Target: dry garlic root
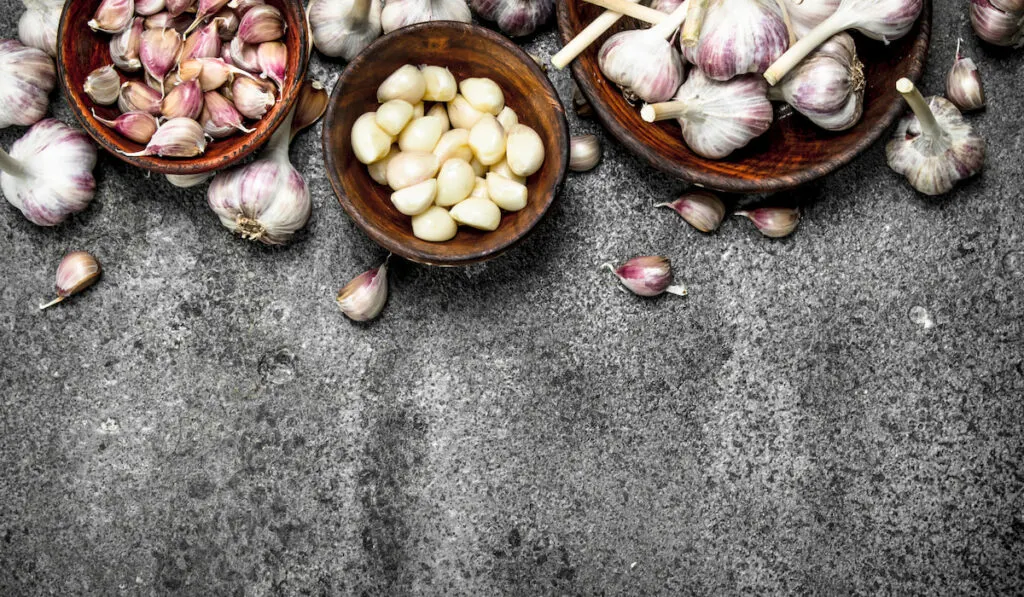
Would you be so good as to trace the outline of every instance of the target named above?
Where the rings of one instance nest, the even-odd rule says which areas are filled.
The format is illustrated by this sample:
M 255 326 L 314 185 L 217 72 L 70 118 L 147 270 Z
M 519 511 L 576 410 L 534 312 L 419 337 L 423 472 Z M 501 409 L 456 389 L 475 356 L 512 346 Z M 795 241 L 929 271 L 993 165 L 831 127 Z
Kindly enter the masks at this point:
M 458 82 L 447 68 L 427 65 L 420 68 L 406 64 L 390 75 L 378 88 L 377 99 L 380 104 L 374 112 L 368 112 L 357 119 L 350 135 L 355 157 L 365 165 L 374 181 L 392 189 L 391 202 L 398 211 L 411 217 L 413 233 L 418 238 L 432 242 L 444 242 L 454 238 L 460 225 L 486 231 L 496 230 L 501 223 L 502 211 L 517 212 L 528 204 L 527 178 L 542 169 L 545 157 L 544 141 L 535 130 L 519 121 L 519 115 L 506 104 L 503 90 L 490 78 L 470 78 Z

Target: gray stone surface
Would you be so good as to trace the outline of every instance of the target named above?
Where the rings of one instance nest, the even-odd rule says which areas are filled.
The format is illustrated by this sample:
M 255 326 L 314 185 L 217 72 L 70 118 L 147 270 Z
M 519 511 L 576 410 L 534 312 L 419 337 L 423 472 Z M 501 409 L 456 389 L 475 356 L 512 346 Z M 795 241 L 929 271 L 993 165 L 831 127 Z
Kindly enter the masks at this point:
M 529 241 L 496 262 L 462 269 L 435 269 L 394 261 L 389 305 L 379 322 L 355 326 L 339 314 L 332 300 L 340 285 L 385 257 L 340 210 L 324 175 L 317 130 L 300 137 L 292 152 L 312 186 L 316 212 L 307 232 L 290 248 L 273 250 L 245 243 L 222 229 L 199 191 L 181 191 L 105 156 L 97 168 L 99 195 L 88 210 L 56 229 L 36 228 L 11 207 L 0 209 L 0 564 L 0 594 L 191 595 L 563 595 L 791 593 L 814 594 L 1007 594 L 1024 592 L 1023 409 L 1024 219 L 1021 209 L 1024 54 L 981 48 L 971 35 L 963 2 L 939 0 L 925 89 L 938 92 L 960 35 L 985 74 L 991 108 L 970 119 L 991 144 L 985 175 L 938 201 L 924 200 L 886 168 L 880 144 L 838 174 L 782 199 L 804 205 L 803 225 L 791 239 L 768 242 L 741 218 L 704 237 L 654 205 L 682 190 L 604 136 L 605 160 L 596 172 L 570 177 L 556 206 Z M 653 253 L 671 257 L 691 296 L 643 301 L 618 290 L 600 263 Z M 106 267 L 102 283 L 71 302 L 40 314 L 59 257 L 73 248 L 93 251 Z M 19 3 L 1 0 L 0 35 L 14 36 Z M 524 45 L 546 57 L 558 46 L 550 29 Z M 342 66 L 316 59 L 313 71 L 332 85 Z M 563 99 L 572 91 L 566 73 L 551 73 Z M 573 121 L 574 132 L 601 132 L 594 123 Z M 69 109 L 58 100 L 53 113 L 70 122 Z M 6 148 L 22 131 L 0 132 Z

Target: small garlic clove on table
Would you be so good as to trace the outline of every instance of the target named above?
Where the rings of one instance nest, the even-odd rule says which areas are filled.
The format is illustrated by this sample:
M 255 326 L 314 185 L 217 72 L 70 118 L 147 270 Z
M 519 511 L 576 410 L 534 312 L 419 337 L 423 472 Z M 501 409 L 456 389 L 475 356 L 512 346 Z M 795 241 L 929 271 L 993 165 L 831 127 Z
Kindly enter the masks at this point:
M 57 298 L 40 306 L 40 310 L 46 309 L 63 301 L 68 298 L 81 292 L 96 283 L 102 274 L 102 269 L 95 257 L 85 251 L 75 251 L 66 255 L 59 264 L 56 275 L 56 284 Z
M 569 170 L 576 172 L 585 172 L 594 169 L 600 161 L 602 156 L 602 151 L 599 139 L 596 135 L 581 135 L 572 138 L 570 144 L 570 151 Z
M 961 55 L 958 41 L 958 47 L 954 63 L 947 77 L 946 86 L 946 97 L 960 110 L 965 112 L 979 110 L 985 107 L 986 101 L 980 73 L 974 61 Z
M 688 223 L 699 231 L 708 233 L 718 229 L 724 219 L 726 210 L 725 205 L 717 195 L 704 190 L 693 190 L 686 193 L 676 200 L 670 203 L 659 204 L 654 207 L 667 207 L 673 210 Z
M 674 294 L 678 296 L 686 296 L 688 292 L 684 285 L 672 285 L 673 277 L 671 263 L 668 259 L 660 256 L 640 256 L 629 260 L 620 266 L 616 267 L 608 262 L 602 266 L 613 272 L 625 288 L 639 296 L 652 297 L 667 293 Z
M 769 207 L 751 210 L 737 211 L 736 215 L 748 218 L 763 235 L 770 238 L 783 238 L 793 233 L 796 229 L 800 220 L 800 211 L 795 208 L 777 208 Z
M 352 280 L 339 291 L 336 301 L 341 311 L 352 320 L 362 322 L 374 319 L 382 312 L 388 297 L 387 268 L 387 259 L 384 264 L 361 274 Z

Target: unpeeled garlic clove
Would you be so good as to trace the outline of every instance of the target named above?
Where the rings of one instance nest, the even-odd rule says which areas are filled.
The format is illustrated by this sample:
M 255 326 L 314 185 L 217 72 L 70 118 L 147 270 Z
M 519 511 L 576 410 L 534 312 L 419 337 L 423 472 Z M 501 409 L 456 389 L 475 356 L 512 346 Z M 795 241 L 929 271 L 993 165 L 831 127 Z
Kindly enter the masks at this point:
M 93 117 L 102 124 L 114 130 L 123 136 L 137 143 L 147 145 L 159 126 L 157 119 L 147 112 L 138 111 L 121 114 L 114 120 L 103 119 L 92 110 Z
M 391 158 L 387 167 L 387 178 L 389 186 L 396 191 L 418 184 L 435 177 L 439 169 L 439 164 L 436 156 L 430 153 L 422 152 L 400 152 L 399 154 Z
M 350 137 L 354 154 L 361 163 L 369 165 L 387 156 L 394 138 L 378 126 L 375 113 L 369 112 L 359 117 L 353 125 Z
M 140 59 L 145 72 L 162 83 L 165 77 L 176 63 L 181 47 L 181 39 L 175 31 L 166 29 L 151 29 L 143 32 L 141 36 L 140 49 Z
M 135 14 L 143 16 L 150 16 L 155 15 L 165 10 L 166 6 L 165 0 L 135 0 L 134 5 Z
M 342 312 L 352 320 L 362 322 L 374 319 L 381 313 L 386 303 L 388 295 L 387 272 L 387 259 L 382 265 L 361 274 L 355 278 L 339 291 L 336 301 Z
M 471 130 L 483 116 L 485 114 L 472 107 L 464 97 L 460 95 L 456 95 L 454 99 L 448 103 L 447 110 L 452 128 Z
M 198 27 L 204 19 L 218 12 L 228 4 L 228 0 L 198 0 L 196 14 L 193 22 L 184 34 L 187 35 Z
M 484 114 L 470 131 L 469 145 L 477 159 L 485 166 L 496 164 L 504 158 L 506 146 L 505 139 L 505 132 L 495 117 L 490 114 Z
M 471 6 L 483 19 L 496 22 L 501 30 L 506 34 L 513 37 L 526 36 L 548 21 L 554 13 L 555 4 L 554 0 L 470 0 Z
M 504 94 L 500 87 L 492 80 L 488 78 L 467 78 L 460 82 L 459 87 L 460 93 L 475 110 L 496 116 L 501 113 L 505 105 Z
M 381 22 L 384 33 L 389 33 L 398 29 L 415 24 L 432 21 L 456 21 L 470 24 L 472 20 L 472 15 L 469 8 L 464 0 L 387 0 L 381 15 Z
M 0 128 L 15 125 L 27 126 L 35 123 L 45 116 L 49 103 L 49 95 L 56 84 L 57 74 L 54 62 L 45 52 L 36 48 L 27 47 L 15 40 L 0 41 Z
M 672 209 L 688 223 L 699 231 L 708 233 L 718 229 L 725 217 L 725 205 L 717 196 L 710 192 L 699 190 L 694 190 L 686 193 L 676 200 L 670 203 L 659 204 L 654 207 L 666 207 Z
M 726 81 L 738 75 L 763 72 L 789 48 L 789 33 L 778 0 L 711 0 L 707 4 L 707 11 L 699 30 L 699 41 L 691 45 L 683 44 L 683 55 L 712 79 Z M 692 22 L 687 16 L 687 26 Z
M 173 88 L 164 98 L 161 104 L 161 113 L 166 119 L 185 118 L 197 120 L 202 112 L 204 103 L 202 91 L 198 80 L 191 80 L 182 83 Z
M 418 215 L 412 217 L 412 227 L 413 233 L 417 238 L 431 242 L 445 242 L 455 237 L 458 231 L 458 225 L 446 209 L 435 205 Z
M 88 26 L 95 31 L 110 33 L 119 33 L 128 27 L 134 15 L 134 0 L 102 0 L 96 11 L 93 19 L 88 22 Z
M 330 98 L 321 80 L 308 79 L 303 82 L 292 118 L 292 138 L 301 131 L 315 124 L 326 112 Z
M 970 13 L 972 27 L 979 38 L 994 45 L 1006 47 L 1021 47 L 1024 43 L 1024 8 L 1020 11 L 1011 11 L 1000 8 L 997 3 L 989 0 L 971 0 Z
M 539 134 L 531 127 L 521 124 L 517 124 L 507 130 L 506 145 L 506 160 L 510 169 L 518 176 L 529 177 L 538 171 L 543 164 L 545 157 L 545 149 L 543 141 Z
M 203 107 L 199 121 L 202 125 L 205 132 L 214 139 L 226 138 L 239 132 L 252 133 L 254 129 L 245 128 L 243 118 L 233 104 L 217 91 L 210 91 L 203 94 Z
M 774 208 L 768 207 L 751 210 L 737 211 L 736 215 L 748 218 L 764 236 L 772 238 L 782 238 L 791 234 L 798 226 L 800 219 L 800 211 L 795 208 Z
M 241 69 L 251 73 L 258 74 L 260 70 L 258 52 L 258 46 L 244 43 L 240 37 L 235 37 L 229 44 L 229 50 L 228 54 L 231 60 L 231 64 Z
M 458 91 L 458 86 L 454 77 L 450 71 L 446 67 L 432 66 L 427 65 L 420 68 L 424 78 L 425 86 L 425 91 L 422 100 L 433 102 L 448 102 L 453 100 Z
M 476 181 L 476 175 L 471 165 L 463 159 L 455 158 L 446 161 L 441 167 L 437 177 L 437 194 L 435 201 L 438 206 L 445 207 L 451 207 L 466 199 L 474 188 Z
M 229 0 L 228 7 L 232 8 L 235 12 L 241 16 L 243 16 L 254 7 L 266 4 L 266 0 Z
M 269 79 L 277 84 L 278 88 L 284 89 L 284 79 L 286 74 L 287 62 L 287 46 L 281 42 L 274 41 L 272 42 L 265 42 L 259 45 L 257 53 L 258 62 L 261 70 L 260 77 Z
M 629 260 L 617 268 L 608 262 L 602 266 L 613 272 L 620 281 L 622 285 L 635 294 L 644 297 L 652 297 L 667 293 L 685 297 L 688 293 L 684 285 L 672 285 L 673 277 L 671 263 L 668 259 L 660 256 L 641 256 Z
M 425 116 L 409 123 L 401 132 L 398 138 L 398 144 L 403 152 L 431 152 L 436 146 L 444 132 L 444 122 L 439 117 Z
M 403 188 L 392 193 L 391 198 L 392 203 L 398 211 L 407 216 L 414 216 L 425 212 L 434 202 L 437 192 L 437 179 L 431 179 Z
M 109 43 L 109 49 L 112 62 L 117 68 L 127 72 L 135 72 L 142 68 L 140 57 L 141 36 L 144 30 L 144 21 L 141 17 L 133 19 L 132 23 L 121 33 L 113 35 Z
M 180 117 L 168 120 L 161 125 L 143 151 L 132 153 L 118 152 L 130 157 L 151 156 L 182 158 L 194 157 L 205 152 L 207 142 L 205 133 L 199 123 L 192 119 Z
M 494 172 L 489 172 L 486 178 L 489 199 L 500 208 L 506 211 L 513 212 L 519 211 L 526 207 L 528 198 L 528 190 L 526 186 L 516 181 L 511 180 Z
M 247 11 L 240 21 L 237 36 L 246 44 L 259 44 L 265 42 L 278 40 L 284 35 L 286 26 L 283 16 L 279 10 L 273 6 L 262 4 L 253 7 Z
M 501 223 L 501 212 L 499 207 L 489 199 L 473 197 L 461 202 L 451 208 L 450 215 L 457 223 L 485 231 L 495 231 Z
M 985 107 L 985 95 L 979 70 L 972 59 L 963 57 L 960 53 L 959 42 L 955 61 L 947 77 L 946 86 L 946 96 L 960 111 L 976 111 Z
M 227 84 L 232 75 L 237 75 L 253 79 L 256 77 L 248 72 L 231 65 L 220 58 L 203 58 L 184 61 L 180 63 L 176 76 L 182 81 L 193 79 L 197 79 L 203 91 L 207 92 L 219 89 Z
M 583 135 L 572 137 L 570 144 L 570 151 L 569 170 L 577 172 L 583 172 L 591 170 L 597 166 L 601 159 L 602 155 L 602 151 L 599 139 L 596 135 Z
M 187 60 L 203 58 L 216 58 L 221 55 L 222 43 L 218 30 L 219 22 L 213 21 L 207 25 L 189 35 L 185 40 L 180 51 L 179 60 Z
M 40 311 L 59 303 L 70 297 L 79 293 L 96 283 L 103 272 L 97 259 L 87 252 L 77 251 L 65 255 L 58 266 L 56 276 L 56 286 L 57 298 L 50 302 L 40 306 Z
M 245 77 L 237 77 L 231 86 L 233 101 L 237 110 L 244 116 L 256 120 L 261 119 L 276 102 L 272 84 Z
M 144 21 L 144 26 L 145 30 L 158 29 L 169 29 L 181 34 L 187 29 L 191 22 L 191 19 L 183 15 L 179 16 L 173 15 L 170 12 L 164 11 L 148 17 Z
M 162 94 L 157 90 L 136 81 L 126 81 L 121 87 L 117 103 L 119 110 L 124 113 L 136 111 L 141 111 L 149 113 L 155 116 L 161 114 Z
M 421 70 L 411 65 L 404 65 L 388 76 L 379 87 L 377 93 L 378 102 L 383 103 L 395 99 L 401 99 L 413 105 L 417 104 L 423 100 L 426 89 L 426 82 Z

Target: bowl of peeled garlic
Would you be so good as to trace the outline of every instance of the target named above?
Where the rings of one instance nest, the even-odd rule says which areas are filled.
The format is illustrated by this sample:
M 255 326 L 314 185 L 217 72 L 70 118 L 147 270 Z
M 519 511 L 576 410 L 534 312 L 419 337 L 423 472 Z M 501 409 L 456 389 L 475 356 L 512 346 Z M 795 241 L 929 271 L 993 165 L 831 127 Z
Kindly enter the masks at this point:
M 102 147 L 120 159 L 145 170 L 173 175 L 192 175 L 219 170 L 239 162 L 267 142 L 293 109 L 301 90 L 309 55 L 309 41 L 303 4 L 287 0 L 76 0 L 67 2 L 60 20 L 57 61 L 62 89 L 74 114 L 86 132 Z
M 323 144 L 327 175 L 344 210 L 370 238 L 392 253 L 423 264 L 446 266 L 469 264 L 496 257 L 525 238 L 547 213 L 561 186 L 567 169 L 569 135 L 563 107 L 551 83 L 535 61 L 508 39 L 485 28 L 458 22 L 442 21 L 411 25 L 379 38 L 348 65 L 335 87 L 324 123 Z
M 559 66 L 569 63 L 580 90 L 603 126 L 631 151 L 666 174 L 714 190 L 737 193 L 774 193 L 808 183 L 841 168 L 874 144 L 907 108 L 895 86 L 899 78 L 921 79 L 931 32 L 931 0 L 715 0 L 699 3 L 676 0 L 655 0 L 648 6 L 613 0 L 604 4 L 617 6 L 633 15 L 612 14 L 585 0 L 567 0 L 558 4 L 558 26 L 566 47 L 584 47 L 583 39 L 592 42 L 573 60 L 570 52 L 552 59 Z M 587 29 L 601 33 L 574 40 Z

